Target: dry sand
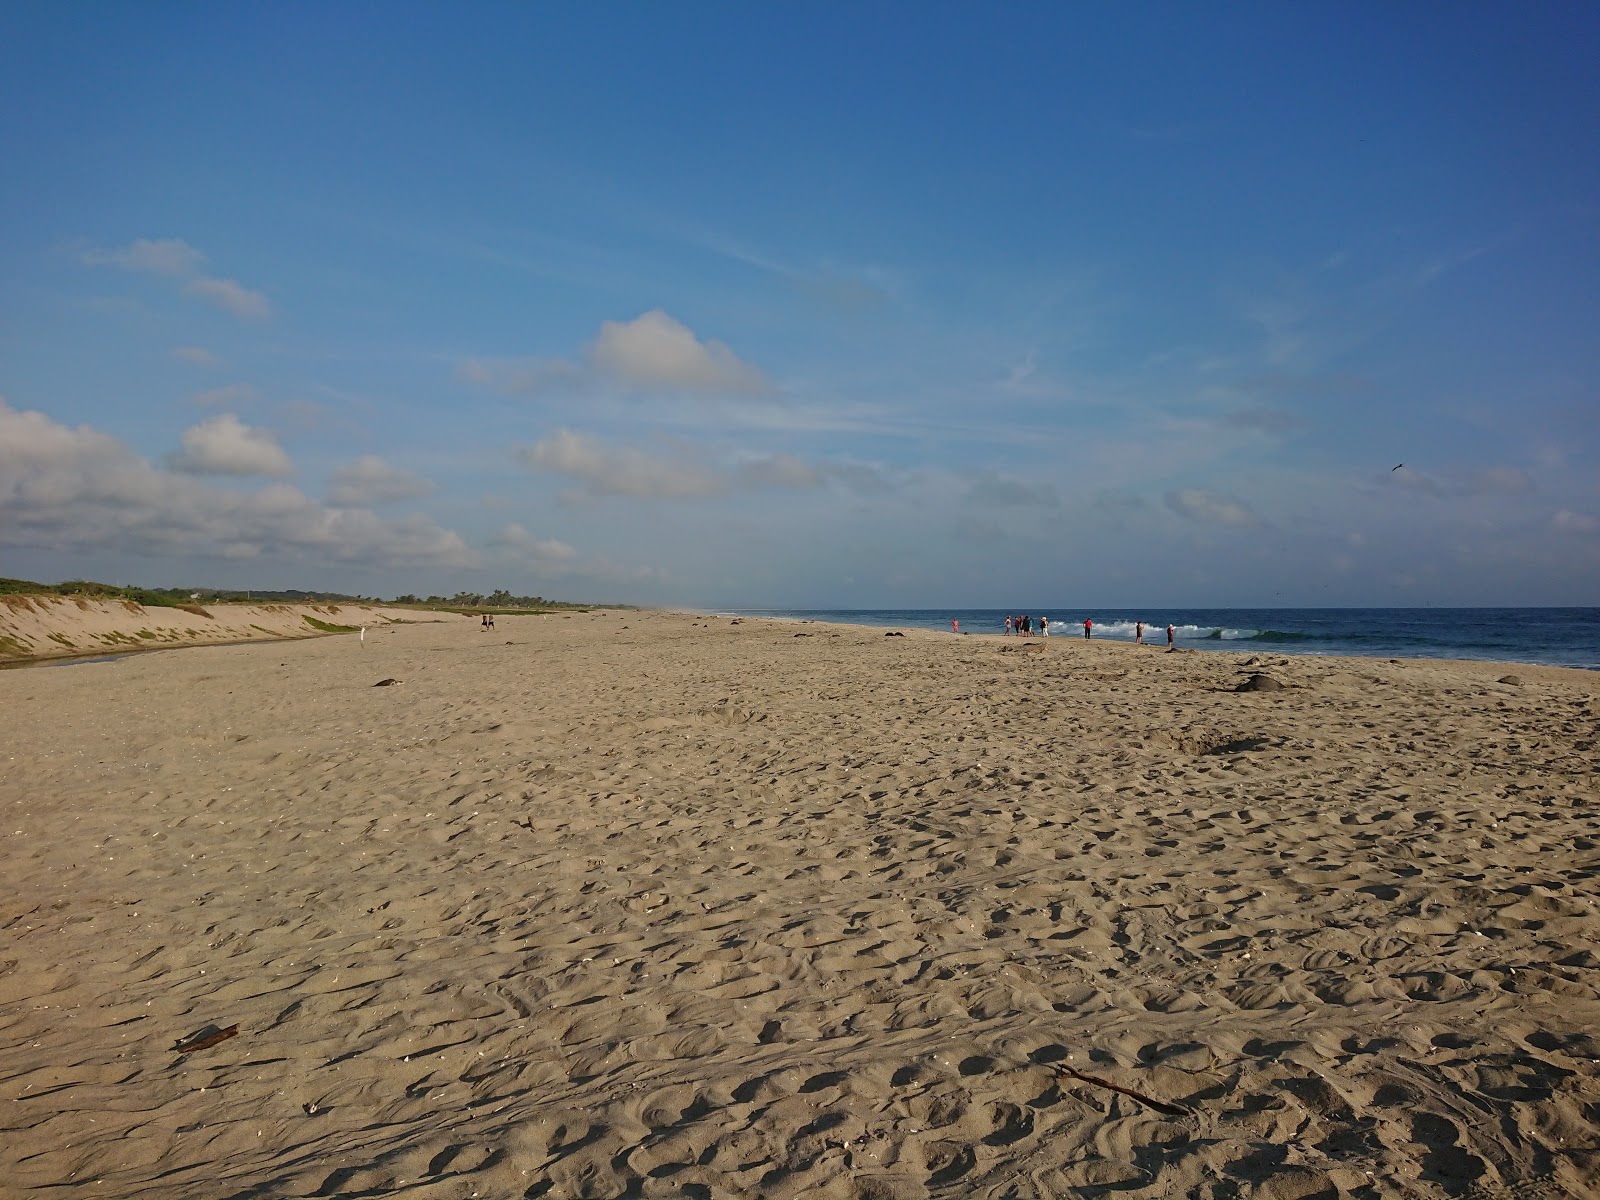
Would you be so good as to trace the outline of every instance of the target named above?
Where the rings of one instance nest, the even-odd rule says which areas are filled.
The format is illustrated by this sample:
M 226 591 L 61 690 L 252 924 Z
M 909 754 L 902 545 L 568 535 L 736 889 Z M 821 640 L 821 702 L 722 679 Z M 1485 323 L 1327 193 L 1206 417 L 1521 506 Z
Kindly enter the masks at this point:
M 113 1197 L 1038 1197 L 1145 1196 L 1213 1198 L 1594 1196 L 1600 1188 L 1600 1028 L 1595 675 L 1484 664 L 1178 654 L 1064 638 L 1041 642 L 628 613 L 389 627 L 367 638 L 207 648 L 0 674 L 5 892 L 0 900 L 0 1194 Z M 236 1034 L 185 1056 L 174 1045 L 211 1025 Z M 1251 666 L 1287 687 L 1235 693 Z

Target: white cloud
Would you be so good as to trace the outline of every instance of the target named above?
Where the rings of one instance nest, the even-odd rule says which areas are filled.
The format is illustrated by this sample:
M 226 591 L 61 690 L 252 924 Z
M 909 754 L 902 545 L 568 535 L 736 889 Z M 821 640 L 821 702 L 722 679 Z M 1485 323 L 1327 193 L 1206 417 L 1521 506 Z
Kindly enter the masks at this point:
M 272 314 L 271 303 L 263 293 L 248 288 L 234 280 L 207 275 L 202 271 L 207 257 L 200 251 L 180 239 L 138 239 L 126 247 L 109 250 L 90 249 L 80 256 L 85 264 L 95 266 L 111 266 L 134 271 L 171 277 L 184 280 L 184 293 L 199 297 L 244 319 L 264 319 Z M 192 351 L 196 348 L 181 348 L 177 352 Z
M 273 483 L 254 491 L 232 490 L 156 467 L 113 438 L 92 428 L 63 426 L 41 413 L 15 410 L 0 402 L 0 543 L 63 550 L 109 547 L 152 555 L 218 555 L 237 558 L 274 557 L 400 566 L 467 567 L 479 560 L 458 535 L 421 516 L 386 521 L 368 510 L 327 508 L 288 484 Z
M 202 277 L 190 281 L 185 287 L 185 293 L 196 295 L 245 319 L 264 319 L 270 316 L 272 311 L 270 302 L 263 293 L 245 287 L 233 280 L 213 277 Z
M 225 413 L 185 430 L 181 436 L 183 450 L 170 458 L 173 469 L 190 474 L 283 477 L 294 474 L 295 468 L 270 431 L 244 425 L 232 413 Z
M 1177 514 L 1196 521 L 1239 527 L 1257 526 L 1263 523 L 1241 502 L 1222 493 L 1200 488 L 1185 488 L 1169 492 L 1165 498 L 1168 507 Z
M 1562 533 L 1585 534 L 1600 533 L 1600 518 L 1563 509 L 1554 514 L 1551 522 L 1554 529 Z
M 337 507 L 368 507 L 379 504 L 419 498 L 431 494 L 436 486 L 423 477 L 394 466 L 375 456 L 367 455 L 348 465 L 336 468 L 330 477 L 331 486 L 326 502 Z
M 189 398 L 190 402 L 203 407 L 218 407 L 231 406 L 253 400 L 256 395 L 255 389 L 245 383 L 236 383 L 193 393 Z
M 595 339 L 586 347 L 582 365 L 564 358 L 470 358 L 460 363 L 456 372 L 461 379 L 510 395 L 535 395 L 586 390 L 603 381 L 637 390 L 721 394 L 765 394 L 772 390 L 759 369 L 739 359 L 722 341 L 698 338 L 689 328 L 658 308 L 629 321 L 604 321 Z
M 687 460 L 658 458 L 631 448 L 611 446 L 595 438 L 561 428 L 535 444 L 517 449 L 516 457 L 528 467 L 575 478 L 594 494 L 665 498 L 692 498 L 716 494 L 728 490 L 727 478 L 711 468 Z
M 825 478 L 836 478 L 853 485 L 852 467 L 833 464 L 813 466 L 787 454 L 744 456 L 729 462 L 714 461 L 703 451 L 678 443 L 670 454 L 654 455 L 631 447 L 619 446 L 567 429 L 559 429 L 537 443 L 515 449 L 514 456 L 531 469 L 568 476 L 579 481 L 589 494 L 664 499 L 690 499 L 765 487 L 805 488 L 821 486 Z
M 577 552 L 572 546 L 558 540 L 537 538 L 519 524 L 509 522 L 493 540 L 493 544 L 517 551 L 521 556 L 537 561 L 568 561 L 576 558 Z
M 223 365 L 222 360 L 212 352 L 201 347 L 191 346 L 179 346 L 172 349 L 172 356 L 177 359 L 198 366 L 214 367 Z
M 759 393 L 768 389 L 765 379 L 756 368 L 738 359 L 726 345 L 716 340 L 701 340 L 686 326 L 658 308 L 629 322 L 605 321 L 588 351 L 589 362 L 599 371 L 639 388 L 664 388 L 694 391 Z

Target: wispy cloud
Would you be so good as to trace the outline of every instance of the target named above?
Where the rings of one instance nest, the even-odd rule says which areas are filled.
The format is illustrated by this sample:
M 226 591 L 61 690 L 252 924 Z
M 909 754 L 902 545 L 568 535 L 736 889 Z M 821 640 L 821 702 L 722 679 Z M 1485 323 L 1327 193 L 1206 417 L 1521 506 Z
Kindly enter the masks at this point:
M 173 357 L 179 360 L 193 365 L 207 367 L 218 367 L 224 365 L 223 360 L 218 356 L 205 348 L 193 346 L 177 346 L 171 352 Z
M 577 551 L 567 543 L 551 538 L 538 538 L 518 523 L 508 523 L 491 541 L 491 545 L 516 551 L 520 557 L 537 562 L 564 562 L 577 558 Z
M 752 249 L 724 235 L 700 232 L 684 235 L 688 242 L 715 255 L 777 278 L 798 292 L 827 305 L 845 310 L 857 310 L 885 305 L 893 300 L 898 286 L 891 273 L 880 267 L 846 267 L 829 261 L 812 267 L 799 267 Z
M 234 280 L 222 278 L 203 277 L 192 280 L 185 285 L 184 292 L 203 298 L 243 319 L 261 320 L 270 317 L 272 310 L 270 302 L 263 293 L 245 287 Z
M 331 475 L 327 503 L 337 507 L 370 507 L 382 504 L 416 499 L 432 494 L 436 489 L 431 481 L 421 476 L 394 466 L 377 456 L 365 455 L 350 464 L 336 468 Z
M 1568 534 L 1589 535 L 1600 533 L 1600 518 L 1590 515 L 1582 514 L 1566 509 L 1561 509 L 1554 514 L 1551 520 L 1552 527 L 1559 532 Z
M 457 376 L 465 381 L 511 396 L 540 396 L 560 392 L 581 392 L 590 386 L 590 378 L 577 364 L 561 359 L 493 359 L 473 358 L 461 362 L 457 368 Z
M 263 293 L 246 287 L 237 281 L 204 273 L 206 255 L 180 239 L 138 239 L 125 247 L 113 249 L 89 249 L 82 253 L 81 260 L 89 266 L 109 266 L 137 272 L 169 277 L 183 281 L 183 291 L 224 309 L 243 319 L 262 320 L 272 314 L 272 304 Z M 193 352 L 196 348 L 179 348 Z M 189 361 L 202 361 L 191 356 Z
M 1060 497 L 1055 487 L 1047 484 L 1029 484 L 988 471 L 982 473 L 973 482 L 965 495 L 969 503 L 985 507 L 1027 507 L 1054 508 L 1060 506 Z
M 1253 527 L 1263 525 L 1261 519 L 1239 500 L 1220 492 L 1199 488 L 1183 488 L 1167 493 L 1165 501 L 1170 510 L 1192 521 L 1236 527 Z
M 662 499 L 693 499 L 764 488 L 816 488 L 830 478 L 851 483 L 852 466 L 840 464 L 812 465 L 785 453 L 717 457 L 701 448 L 674 441 L 664 453 L 654 454 L 634 447 L 612 444 L 597 437 L 561 428 L 536 443 L 518 448 L 513 455 L 529 469 L 574 478 L 590 495 Z
M 1428 474 L 1403 464 L 1377 477 L 1381 484 L 1436 497 L 1452 496 L 1463 497 L 1498 495 L 1510 496 L 1530 493 L 1535 490 L 1534 480 L 1520 468 L 1503 465 L 1479 466 L 1451 466 L 1440 469 L 1436 474 Z
M 247 403 L 255 399 L 256 393 L 254 388 L 244 383 L 234 383 L 215 388 L 202 390 L 191 394 L 189 398 L 191 403 L 204 407 L 217 407 L 232 406 Z

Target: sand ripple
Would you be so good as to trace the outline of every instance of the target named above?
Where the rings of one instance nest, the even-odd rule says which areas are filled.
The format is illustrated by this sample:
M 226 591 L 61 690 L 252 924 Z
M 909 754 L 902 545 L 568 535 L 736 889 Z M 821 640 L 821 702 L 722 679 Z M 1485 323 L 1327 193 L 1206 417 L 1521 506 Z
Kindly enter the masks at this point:
M 1600 981 L 1594 679 L 1574 673 L 1455 664 L 1168 654 L 1122 646 L 882 633 L 635 613 L 503 619 L 487 638 L 473 624 L 384 628 L 377 637 L 191 650 L 116 663 L 2 673 L 6 893 L 0 903 L 0 1194 L 105 1196 L 1016 1197 L 1140 1195 L 1233 1198 L 1592 1196 L 1600 1178 Z M 173 1046 L 207 1024 L 240 1026 L 238 1036 L 184 1056 Z M 1234 692 L 1254 672 L 1283 689 Z

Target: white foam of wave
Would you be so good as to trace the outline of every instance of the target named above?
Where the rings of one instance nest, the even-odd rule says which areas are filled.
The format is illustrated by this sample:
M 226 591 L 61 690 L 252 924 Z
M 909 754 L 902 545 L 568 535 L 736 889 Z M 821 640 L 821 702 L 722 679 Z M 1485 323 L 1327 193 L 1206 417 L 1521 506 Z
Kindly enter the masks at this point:
M 1260 631 L 1252 629 L 1244 629 L 1187 624 L 1174 626 L 1174 637 L 1179 640 L 1213 639 L 1228 640 L 1245 640 L 1256 637 Z M 1093 626 L 1094 635 L 1132 640 L 1136 635 L 1136 621 L 1108 621 L 1103 623 L 1098 622 Z M 1162 621 L 1145 621 L 1144 634 L 1146 641 L 1164 640 L 1166 623 Z

